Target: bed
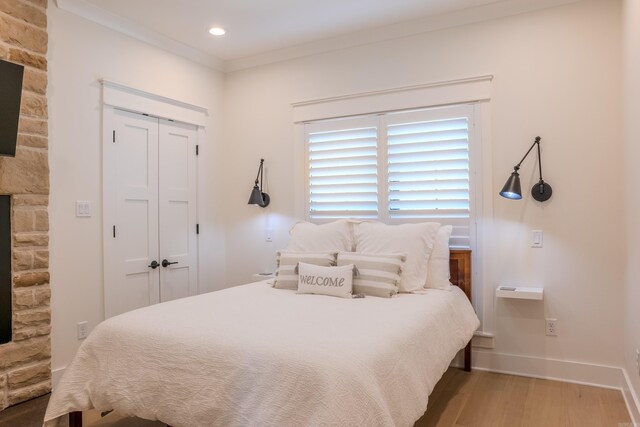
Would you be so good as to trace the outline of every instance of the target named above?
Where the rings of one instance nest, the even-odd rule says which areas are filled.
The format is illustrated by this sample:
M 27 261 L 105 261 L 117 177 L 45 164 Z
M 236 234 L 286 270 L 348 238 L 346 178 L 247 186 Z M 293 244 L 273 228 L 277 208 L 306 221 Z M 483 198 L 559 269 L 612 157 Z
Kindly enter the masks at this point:
M 420 294 L 400 294 L 393 298 L 344 299 L 317 295 L 298 295 L 293 291 L 272 288 L 264 281 L 143 308 L 109 319 L 98 326 L 82 345 L 52 394 L 45 417 L 45 427 L 55 426 L 63 415 L 70 414 L 70 427 L 82 426 L 81 411 L 95 409 L 160 421 L 173 426 L 238 426 L 261 425 L 288 426 L 316 425 L 367 426 L 413 425 L 425 411 L 429 395 L 458 352 L 465 348 L 465 369 L 469 371 L 471 362 L 470 340 L 479 323 L 469 301 L 471 293 L 470 251 L 451 250 L 450 260 L 452 289 L 448 291 L 432 289 Z

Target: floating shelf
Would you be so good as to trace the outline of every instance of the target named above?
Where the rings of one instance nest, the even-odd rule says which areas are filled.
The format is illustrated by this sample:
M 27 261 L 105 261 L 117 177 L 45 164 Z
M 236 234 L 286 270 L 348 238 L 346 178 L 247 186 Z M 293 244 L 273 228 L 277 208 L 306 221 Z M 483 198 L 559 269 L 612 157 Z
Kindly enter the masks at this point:
M 496 297 L 501 298 L 523 299 L 530 300 L 543 300 L 543 288 L 537 287 L 517 287 L 501 286 L 496 289 Z M 514 290 L 507 290 L 512 289 Z

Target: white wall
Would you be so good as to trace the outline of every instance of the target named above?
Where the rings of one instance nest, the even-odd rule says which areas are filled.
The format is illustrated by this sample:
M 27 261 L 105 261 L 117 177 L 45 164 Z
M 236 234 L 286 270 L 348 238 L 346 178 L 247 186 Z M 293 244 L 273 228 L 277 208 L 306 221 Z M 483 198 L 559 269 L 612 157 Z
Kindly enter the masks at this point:
M 486 195 L 492 208 L 495 231 L 485 254 L 485 326 L 495 334 L 496 352 L 615 366 L 622 366 L 623 249 L 621 242 L 623 223 L 620 161 L 620 5 L 618 1 L 586 0 L 570 5 L 507 18 L 428 33 L 229 73 L 225 82 L 224 137 L 225 177 L 227 276 L 231 285 L 248 281 L 252 273 L 273 268 L 274 251 L 287 245 L 289 227 L 294 221 L 294 183 L 305 178 L 295 175 L 291 102 L 490 74 L 495 76 L 492 86 L 490 131 L 493 169 L 485 172 L 494 193 Z M 554 197 L 547 203 L 537 204 L 528 195 L 519 203 L 497 197 L 497 192 L 536 135 L 542 136 L 545 179 L 554 187 Z M 493 289 L 499 284 L 545 286 L 545 302 L 500 301 L 494 306 Z M 260 157 L 266 160 L 271 206 L 265 210 L 246 205 Z M 529 188 L 535 181 L 535 158 L 529 158 L 522 168 L 523 188 Z M 536 250 L 529 247 L 531 228 L 545 231 L 545 248 Z M 559 337 L 544 336 L 544 317 L 559 318 Z M 274 227 L 274 243 L 264 243 L 264 230 L 267 223 Z
M 51 198 L 50 202 L 52 301 L 52 367 L 54 371 L 68 365 L 80 342 L 76 338 L 76 322 L 87 320 L 91 329 L 105 317 L 103 309 L 101 155 L 101 104 L 99 78 L 103 77 L 144 90 L 205 107 L 209 110 L 206 141 L 201 145 L 200 172 L 200 211 L 201 285 L 213 290 L 225 283 L 224 234 L 220 195 L 222 186 L 220 143 L 219 138 L 223 76 L 212 70 L 137 41 L 61 10 L 49 2 L 49 71 Z M 75 218 L 75 200 L 92 200 L 93 218 Z
M 636 360 L 636 352 L 640 347 L 640 218 L 639 214 L 640 210 L 640 169 L 637 164 L 640 157 L 640 46 L 640 0 L 624 0 L 623 63 L 624 81 L 624 159 L 624 188 L 626 240 L 625 253 L 626 268 L 625 311 L 625 345 L 624 349 L 625 367 L 637 399 L 640 394 L 640 374 Z

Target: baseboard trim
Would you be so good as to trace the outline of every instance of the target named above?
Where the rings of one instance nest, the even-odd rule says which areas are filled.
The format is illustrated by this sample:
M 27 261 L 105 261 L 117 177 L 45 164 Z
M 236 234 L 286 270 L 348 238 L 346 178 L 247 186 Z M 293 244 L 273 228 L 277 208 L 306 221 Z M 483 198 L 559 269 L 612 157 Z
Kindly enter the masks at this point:
M 632 420 L 635 426 L 640 426 L 640 401 L 634 389 L 628 373 L 626 369 L 622 369 L 625 381 L 625 384 L 622 390 L 622 393 L 624 398 Z
M 473 367 L 480 370 L 553 380 L 618 389 L 622 390 L 626 382 L 621 368 L 570 361 L 491 352 L 475 350 L 473 360 Z
M 66 365 L 65 367 L 54 369 L 52 371 L 52 389 L 55 389 L 63 374 L 66 368 Z
M 640 426 L 640 403 L 636 394 L 632 387 L 627 373 L 623 368 L 579 362 L 491 352 L 479 350 L 473 350 L 473 369 L 508 374 L 594 386 L 620 390 L 623 396 L 634 425 Z

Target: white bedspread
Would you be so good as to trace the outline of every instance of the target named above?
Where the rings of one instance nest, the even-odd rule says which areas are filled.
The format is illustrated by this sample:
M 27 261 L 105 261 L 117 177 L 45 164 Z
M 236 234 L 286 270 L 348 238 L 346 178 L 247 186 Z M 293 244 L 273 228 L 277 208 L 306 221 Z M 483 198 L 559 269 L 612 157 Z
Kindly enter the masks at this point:
M 327 296 L 299 295 L 292 291 L 273 289 L 263 281 L 144 308 L 112 318 L 99 325 L 82 345 L 53 392 L 45 417 L 45 426 L 56 426 L 57 418 L 69 412 L 94 408 L 101 410 L 113 409 L 122 414 L 160 420 L 175 427 L 216 426 L 410 426 L 425 412 L 429 395 L 457 352 L 467 344 L 480 322 L 460 288 L 449 291 L 431 290 L 419 295 L 402 294 L 392 298 L 345 299 Z

